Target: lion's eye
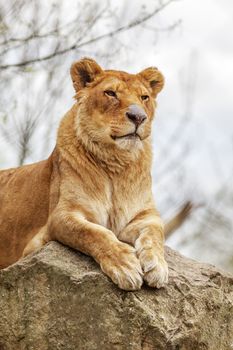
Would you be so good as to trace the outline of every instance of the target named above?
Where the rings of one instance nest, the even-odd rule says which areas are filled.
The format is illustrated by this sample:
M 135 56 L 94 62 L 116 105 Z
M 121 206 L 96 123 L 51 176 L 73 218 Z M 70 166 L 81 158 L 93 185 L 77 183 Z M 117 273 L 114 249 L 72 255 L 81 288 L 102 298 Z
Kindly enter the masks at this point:
M 144 102 L 145 101 L 149 100 L 149 96 L 147 95 L 142 95 L 141 98 Z
M 116 93 L 114 91 L 110 90 L 108 90 L 104 91 L 105 94 L 112 97 L 117 97 Z

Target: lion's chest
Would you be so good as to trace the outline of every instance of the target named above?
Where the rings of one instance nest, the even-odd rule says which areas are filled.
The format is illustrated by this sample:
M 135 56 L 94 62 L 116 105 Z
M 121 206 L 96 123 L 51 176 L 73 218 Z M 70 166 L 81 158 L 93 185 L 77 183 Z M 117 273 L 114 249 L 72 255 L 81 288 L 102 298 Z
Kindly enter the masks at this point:
M 136 184 L 129 183 L 125 181 L 118 180 L 107 184 L 103 190 L 100 200 L 94 200 L 92 204 L 93 208 L 95 212 L 95 218 L 97 223 L 113 231 L 117 236 L 136 215 L 139 212 L 144 209 L 145 204 L 146 200 L 146 193 L 140 186 L 136 186 Z
M 127 193 L 123 194 L 119 194 L 112 197 L 112 203 L 111 207 L 109 211 L 107 226 L 110 229 L 118 236 L 120 233 L 127 225 L 136 215 L 141 209 L 141 205 L 140 200 L 138 200 L 131 194 Z
M 111 230 L 118 236 L 120 233 L 127 225 L 140 211 L 144 210 L 150 194 L 149 187 L 145 178 L 132 171 L 124 172 L 124 176 L 117 176 L 114 178 L 99 176 L 91 176 L 88 174 L 80 181 L 73 182 L 69 179 L 69 183 L 66 183 L 66 189 L 69 185 L 69 192 L 76 204 L 77 209 L 83 213 L 87 219 Z

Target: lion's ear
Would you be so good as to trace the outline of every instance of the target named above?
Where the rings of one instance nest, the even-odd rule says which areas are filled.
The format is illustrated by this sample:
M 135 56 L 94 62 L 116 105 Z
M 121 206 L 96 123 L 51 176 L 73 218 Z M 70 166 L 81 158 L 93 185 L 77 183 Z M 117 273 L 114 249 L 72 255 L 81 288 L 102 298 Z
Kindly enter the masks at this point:
M 90 58 L 84 58 L 72 64 L 70 71 L 73 84 L 75 91 L 77 92 L 86 86 L 86 84 L 91 82 L 94 80 L 95 76 L 101 73 L 102 71 L 101 67 L 92 59 Z
M 157 68 L 153 67 L 150 67 L 140 72 L 138 75 L 148 82 L 152 92 L 152 96 L 154 97 L 158 96 L 157 95 L 162 89 L 164 85 L 164 78 L 162 74 Z

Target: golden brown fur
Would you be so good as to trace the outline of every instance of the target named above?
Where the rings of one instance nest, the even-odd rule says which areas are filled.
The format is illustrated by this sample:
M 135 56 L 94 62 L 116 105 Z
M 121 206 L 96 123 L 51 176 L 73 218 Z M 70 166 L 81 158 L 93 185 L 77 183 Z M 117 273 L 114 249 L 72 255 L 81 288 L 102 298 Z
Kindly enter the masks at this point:
M 155 97 L 163 86 L 163 77 L 156 68 L 149 68 L 135 75 L 117 71 L 103 71 L 95 61 L 86 58 L 72 65 L 71 75 L 76 93 L 76 102 L 63 119 L 59 128 L 56 147 L 49 159 L 35 164 L 0 172 L 0 267 L 4 268 L 51 240 L 56 240 L 93 257 L 100 265 L 103 271 L 121 288 L 127 290 L 139 289 L 144 279 L 150 286 L 159 288 L 167 282 L 168 275 L 167 264 L 164 259 L 163 237 L 163 225 L 154 205 L 151 189 L 151 146 L 150 135 L 155 106 Z M 132 113 L 134 118 L 147 118 L 131 121 Z

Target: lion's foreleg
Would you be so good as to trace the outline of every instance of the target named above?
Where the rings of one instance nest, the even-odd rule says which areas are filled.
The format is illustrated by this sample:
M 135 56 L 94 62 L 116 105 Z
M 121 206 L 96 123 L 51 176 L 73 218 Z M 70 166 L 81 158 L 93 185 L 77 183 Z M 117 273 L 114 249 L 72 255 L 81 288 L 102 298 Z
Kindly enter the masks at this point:
M 132 244 L 135 248 L 144 273 L 144 279 L 149 286 L 159 288 L 166 284 L 168 279 L 168 269 L 167 264 L 164 258 L 164 231 L 163 224 L 156 210 L 152 208 L 153 209 L 144 210 L 135 217 L 118 236 L 119 240 Z
M 127 290 L 135 290 L 140 288 L 142 284 L 142 272 L 140 263 L 136 256 L 135 249 L 129 245 L 119 241 L 113 232 L 102 226 L 88 221 L 80 211 L 72 212 L 63 208 L 61 210 L 57 209 L 52 215 L 48 224 L 48 230 L 49 240 L 56 240 L 62 243 L 93 257 L 100 265 L 103 271 L 121 288 Z

